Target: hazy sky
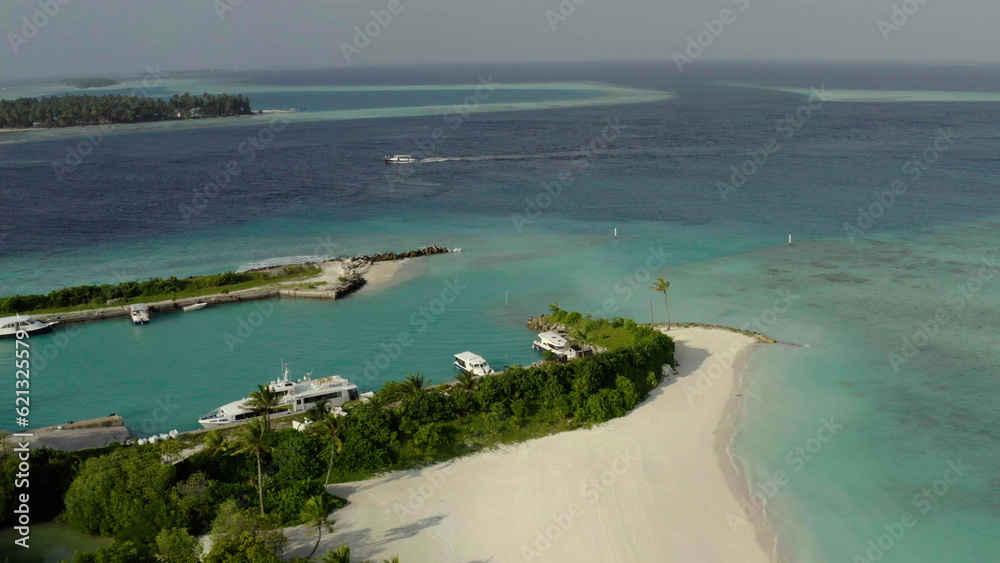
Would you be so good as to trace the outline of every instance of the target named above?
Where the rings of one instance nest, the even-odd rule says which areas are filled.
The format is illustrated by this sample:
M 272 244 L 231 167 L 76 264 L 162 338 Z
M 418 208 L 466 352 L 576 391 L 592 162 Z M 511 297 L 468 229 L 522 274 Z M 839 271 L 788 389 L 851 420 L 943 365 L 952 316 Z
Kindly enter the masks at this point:
M 252 68 L 279 65 L 334 66 L 347 64 L 341 43 L 352 44 L 351 65 L 409 62 L 652 59 L 670 59 L 706 28 L 702 21 L 717 19 L 725 8 L 733 11 L 728 24 L 715 25 L 718 37 L 703 34 L 703 59 L 810 59 L 940 61 L 997 61 L 1000 56 L 1000 9 L 994 0 L 601 0 L 290 0 L 0 0 L 0 82 L 20 81 L 28 78 L 135 73 L 159 65 L 163 71 L 206 68 Z M 393 7 L 397 13 L 383 25 L 371 13 Z M 378 36 L 356 42 L 354 27 L 366 27 Z M 25 17 L 39 25 L 36 33 L 21 20 Z M 901 8 L 893 24 L 893 4 Z M 895 27 L 879 26 L 880 19 Z

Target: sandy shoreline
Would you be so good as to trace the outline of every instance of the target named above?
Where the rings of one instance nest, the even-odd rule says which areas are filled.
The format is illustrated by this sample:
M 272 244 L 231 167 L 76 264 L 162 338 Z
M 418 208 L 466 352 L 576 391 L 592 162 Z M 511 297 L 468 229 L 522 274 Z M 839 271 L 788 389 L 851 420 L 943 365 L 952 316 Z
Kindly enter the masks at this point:
M 324 536 L 318 554 L 347 542 L 356 558 L 384 558 L 399 554 L 404 561 L 533 561 L 556 562 L 709 561 L 770 562 L 774 535 L 760 522 L 733 527 L 732 518 L 742 514 L 739 478 L 727 453 L 735 397 L 738 391 L 738 369 L 754 342 L 750 337 L 721 330 L 686 328 L 670 331 L 678 344 L 679 377 L 667 381 L 629 415 L 592 429 L 563 433 L 413 471 L 400 472 L 373 480 L 331 486 L 332 493 L 348 498 L 351 504 L 333 514 L 337 522 L 334 534 Z M 285 530 L 290 539 L 285 557 L 307 555 L 315 541 L 300 527 Z

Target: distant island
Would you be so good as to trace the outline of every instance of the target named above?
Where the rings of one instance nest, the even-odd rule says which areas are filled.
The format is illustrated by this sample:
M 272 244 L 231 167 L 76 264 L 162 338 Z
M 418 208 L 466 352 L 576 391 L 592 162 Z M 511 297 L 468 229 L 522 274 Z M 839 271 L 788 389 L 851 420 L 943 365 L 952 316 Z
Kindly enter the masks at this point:
M 102 96 L 70 95 L 36 98 L 21 98 L 13 100 L 0 100 L 0 129 L 53 128 L 92 125 L 134 123 L 184 119 L 224 117 L 252 114 L 249 98 L 239 95 L 214 95 L 206 93 L 197 97 L 186 93 L 168 99 L 112 94 Z
M 95 88 L 102 87 L 121 85 L 121 82 L 115 80 L 99 78 L 88 78 L 84 79 L 66 79 L 59 82 L 60 85 L 72 86 L 79 89 Z

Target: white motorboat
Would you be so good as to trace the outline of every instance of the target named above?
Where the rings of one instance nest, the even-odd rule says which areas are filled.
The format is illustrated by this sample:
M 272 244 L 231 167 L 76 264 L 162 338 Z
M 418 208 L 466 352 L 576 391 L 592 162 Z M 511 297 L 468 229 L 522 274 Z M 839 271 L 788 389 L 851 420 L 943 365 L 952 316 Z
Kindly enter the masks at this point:
M 385 156 L 384 160 L 386 164 L 408 164 L 415 163 L 419 162 L 419 159 L 411 155 L 393 155 L 391 156 Z
M 190 312 L 197 311 L 203 309 L 209 305 L 206 303 L 197 303 L 182 307 L 182 312 Z
M 454 368 L 471 373 L 476 376 L 482 376 L 495 373 L 484 358 L 469 351 L 455 355 Z
M 146 303 L 137 303 L 130 305 L 130 314 L 133 325 L 148 324 L 150 320 L 149 307 Z
M 18 315 L 16 316 L 6 317 L 0 318 L 0 338 L 15 338 L 18 332 L 23 332 L 29 335 L 51 332 L 56 322 L 45 322 L 39 321 L 28 315 Z
M 303 412 L 313 407 L 316 402 L 324 401 L 328 409 L 333 409 L 349 401 L 359 399 L 359 392 L 357 386 L 337 375 L 313 380 L 309 374 L 296 381 L 291 381 L 289 367 L 284 363 L 282 379 L 269 383 L 270 388 L 278 398 L 271 415 Z M 249 406 L 250 398 L 244 398 L 224 405 L 202 417 L 199 422 L 204 428 L 212 428 L 240 422 L 259 416 L 259 413 Z
M 564 335 L 556 332 L 545 332 L 538 335 L 538 340 L 532 343 L 532 347 L 537 350 L 544 352 L 549 352 L 562 359 L 571 360 L 576 358 L 594 355 L 600 348 L 589 344 L 575 345 L 568 341 Z

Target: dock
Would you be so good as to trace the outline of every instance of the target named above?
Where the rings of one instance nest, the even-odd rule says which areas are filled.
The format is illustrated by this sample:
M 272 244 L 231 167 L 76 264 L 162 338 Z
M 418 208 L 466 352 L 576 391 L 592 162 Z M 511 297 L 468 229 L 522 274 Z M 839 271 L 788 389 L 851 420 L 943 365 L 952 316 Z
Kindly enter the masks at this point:
M 7 438 L 12 442 L 28 442 L 32 449 L 47 448 L 64 451 L 76 451 L 107 446 L 113 443 L 123 443 L 134 438 L 125 426 L 123 417 L 118 414 L 109 416 L 52 426 L 22 432 L 21 435 L 30 434 L 30 437 Z

